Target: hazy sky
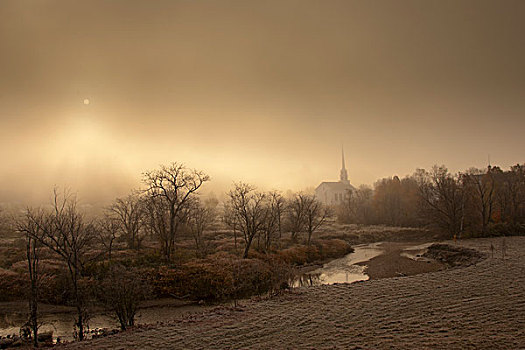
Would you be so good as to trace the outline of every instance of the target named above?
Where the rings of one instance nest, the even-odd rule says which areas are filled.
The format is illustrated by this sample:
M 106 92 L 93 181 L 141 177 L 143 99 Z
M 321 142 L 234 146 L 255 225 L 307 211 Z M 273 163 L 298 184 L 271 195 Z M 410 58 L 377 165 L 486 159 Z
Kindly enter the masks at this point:
M 488 153 L 494 163 L 505 167 L 525 160 L 525 1 L 421 1 L 328 1 L 173 1 L 90 1 L 1 0 L 0 5 L 0 202 L 47 199 L 54 184 L 70 186 L 88 201 L 106 200 L 137 186 L 141 172 L 175 160 L 208 172 L 213 179 L 211 188 L 220 193 L 235 180 L 243 180 L 267 188 L 299 190 L 339 176 L 341 147 L 344 142 L 350 180 L 354 185 L 371 184 L 380 177 L 411 174 L 415 168 L 444 163 L 453 171 L 486 166 Z

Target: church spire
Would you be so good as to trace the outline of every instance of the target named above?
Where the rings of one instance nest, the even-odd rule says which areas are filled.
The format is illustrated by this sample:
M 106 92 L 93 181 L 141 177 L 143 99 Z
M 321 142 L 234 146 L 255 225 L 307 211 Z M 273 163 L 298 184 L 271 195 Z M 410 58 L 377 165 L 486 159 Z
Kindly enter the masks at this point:
M 345 161 L 344 154 L 344 150 L 343 146 L 341 150 L 342 152 L 342 169 L 345 169 Z
M 348 175 L 345 165 L 344 152 L 344 150 L 342 146 L 342 167 L 340 173 L 340 182 L 344 183 L 349 184 Z

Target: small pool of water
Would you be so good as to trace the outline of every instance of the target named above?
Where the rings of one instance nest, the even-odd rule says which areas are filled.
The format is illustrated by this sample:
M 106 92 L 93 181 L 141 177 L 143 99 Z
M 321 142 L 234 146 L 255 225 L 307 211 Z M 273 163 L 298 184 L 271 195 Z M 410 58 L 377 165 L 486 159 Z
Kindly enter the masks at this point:
M 380 242 L 378 243 L 354 246 L 354 252 L 349 254 L 342 258 L 333 260 L 319 268 L 313 271 L 303 274 L 295 284 L 294 287 L 340 283 L 351 283 L 364 280 L 368 280 L 369 276 L 364 273 L 366 266 L 356 265 L 358 263 L 365 262 L 385 252 L 379 246 Z

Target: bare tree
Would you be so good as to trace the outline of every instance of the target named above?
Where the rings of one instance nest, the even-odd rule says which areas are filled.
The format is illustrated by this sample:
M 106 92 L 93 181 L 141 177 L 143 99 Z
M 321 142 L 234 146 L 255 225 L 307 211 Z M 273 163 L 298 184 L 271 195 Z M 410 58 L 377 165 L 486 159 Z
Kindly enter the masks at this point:
M 493 168 L 493 175 L 496 180 L 497 203 L 500 219 L 504 222 L 515 224 L 522 222 L 525 216 L 525 165 L 520 165 L 518 164 L 511 167 L 509 171 L 504 172 L 497 168 Z
M 374 186 L 374 195 L 373 202 L 378 215 L 379 220 L 388 223 L 386 224 L 397 226 L 401 222 L 402 208 L 402 191 L 400 179 L 396 176 L 392 178 L 385 178 L 376 182 Z
M 34 347 L 38 347 L 38 331 L 39 327 L 38 318 L 38 308 L 39 294 L 41 283 L 41 272 L 39 264 L 41 253 L 40 254 L 41 246 L 36 237 L 42 236 L 41 228 L 33 219 L 33 217 L 41 217 L 43 213 L 28 210 L 23 218 L 17 221 L 17 229 L 24 234 L 26 245 L 26 258 L 28 266 L 28 275 L 30 284 L 29 297 L 29 317 L 28 324 L 32 334 L 32 339 Z
M 107 215 L 104 216 L 104 217 L 97 221 L 96 226 L 97 226 L 95 231 L 98 237 L 100 242 L 104 247 L 108 254 L 108 259 L 111 264 L 112 259 L 112 255 L 114 242 L 118 237 L 119 233 L 121 232 L 122 224 L 117 218 Z
M 268 206 L 267 211 L 268 211 L 266 223 L 264 230 L 265 244 L 265 249 L 267 252 L 270 248 L 273 240 L 277 239 L 280 243 L 282 236 L 282 224 L 283 218 L 286 208 L 286 203 L 284 198 L 279 191 L 272 191 L 268 193 Z
M 481 223 L 481 229 L 482 233 L 487 233 L 487 228 L 491 220 L 495 201 L 495 182 L 491 170 L 485 171 L 479 169 L 471 168 L 463 175 L 463 179 L 465 187 L 468 203 L 472 205 L 477 216 L 478 216 Z
M 225 203 L 224 206 L 222 216 L 221 218 L 223 223 L 233 231 L 234 237 L 234 248 L 236 253 L 238 244 L 237 243 L 238 239 L 237 234 L 237 230 L 239 227 L 239 225 L 237 221 L 237 217 L 233 209 L 229 204 L 230 203 Z
M 255 191 L 255 188 L 250 185 L 243 183 L 237 183 L 232 190 L 228 193 L 229 199 L 227 207 L 231 212 L 231 216 L 234 217 L 234 221 L 238 224 L 239 230 L 243 233 L 243 237 L 245 244 L 243 259 L 248 257 L 249 250 L 254 237 L 263 230 L 267 217 L 267 211 L 266 202 L 267 196 L 263 193 Z
M 83 341 L 85 324 L 87 320 L 87 313 L 85 295 L 82 290 L 79 282 L 83 275 L 84 266 L 88 259 L 87 253 L 94 236 L 94 229 L 92 224 L 86 221 L 84 217 L 77 209 L 77 201 L 75 197 L 66 192 L 60 195 L 55 188 L 54 194 L 53 207 L 52 211 L 36 210 L 28 209 L 26 213 L 26 220 L 28 227 L 32 227 L 28 234 L 36 241 L 40 244 L 47 247 L 59 256 L 67 266 L 72 286 L 73 297 L 77 313 L 77 318 L 75 325 L 78 330 L 78 339 Z
M 310 246 L 312 236 L 315 231 L 324 224 L 329 214 L 328 209 L 312 195 L 299 194 L 303 203 L 303 207 L 304 213 L 303 217 L 305 221 L 305 226 L 307 234 L 307 245 Z
M 204 258 L 208 253 L 208 244 L 204 235 L 205 230 L 212 224 L 216 214 L 214 208 L 203 204 L 197 199 L 192 201 L 191 205 L 188 208 L 188 213 L 186 216 L 186 225 L 194 240 L 196 249 L 197 257 Z
M 122 198 L 117 198 L 113 204 L 108 209 L 108 211 L 117 221 L 130 249 L 140 249 L 141 244 L 144 237 L 143 230 L 144 203 L 140 198 L 137 193 L 132 193 L 127 196 Z
M 434 166 L 430 172 L 418 168 L 414 177 L 418 183 L 422 214 L 431 222 L 433 222 L 446 229 L 453 236 L 461 234 L 463 227 L 462 227 L 464 211 L 464 190 L 461 182 L 458 176 L 454 176 L 449 173 L 446 167 L 442 166 Z
M 375 222 L 375 214 L 373 208 L 373 190 L 366 185 L 362 185 L 356 190 L 349 190 L 344 197 L 344 200 L 338 209 L 338 218 L 341 222 L 348 223 L 367 224 L 371 224 Z
M 146 186 L 145 192 L 148 198 L 147 202 L 148 216 L 147 222 L 150 228 L 159 238 L 161 245 L 161 250 L 163 255 L 167 261 L 171 260 L 177 234 L 182 222 L 184 221 L 184 211 L 191 199 L 203 184 L 205 182 L 209 180 L 209 176 L 200 171 L 187 169 L 184 165 L 178 163 L 174 163 L 169 166 L 162 166 L 158 169 L 144 173 L 143 181 Z
M 305 226 L 305 220 L 304 215 L 305 215 L 303 199 L 300 195 L 296 195 L 288 201 L 287 210 L 287 228 L 291 233 L 291 237 L 292 241 L 297 242 L 297 235 L 304 230 Z

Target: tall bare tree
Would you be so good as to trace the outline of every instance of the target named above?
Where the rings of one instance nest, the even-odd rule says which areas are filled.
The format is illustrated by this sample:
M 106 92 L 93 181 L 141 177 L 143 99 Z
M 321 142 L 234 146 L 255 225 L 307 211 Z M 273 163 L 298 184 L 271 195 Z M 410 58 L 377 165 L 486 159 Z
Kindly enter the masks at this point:
M 264 247 L 265 251 L 269 250 L 274 240 L 280 240 L 282 236 L 282 221 L 285 210 L 285 201 L 283 196 L 277 191 L 272 191 L 267 194 L 267 219 L 264 226 L 263 230 L 264 242 Z
M 299 194 L 298 196 L 301 197 L 301 201 L 303 202 L 303 209 L 304 213 L 303 217 L 305 221 L 304 227 L 306 228 L 307 236 L 307 245 L 310 246 L 311 240 L 313 233 L 321 227 L 325 222 L 329 214 L 328 209 L 312 195 Z
M 243 183 L 237 183 L 232 190 L 228 193 L 229 199 L 226 207 L 231 211 L 231 216 L 238 225 L 239 229 L 243 234 L 245 246 L 243 254 L 243 258 L 247 258 L 254 237 L 262 231 L 267 218 L 266 194 L 256 191 L 253 186 Z
M 493 167 L 493 174 L 496 181 L 497 202 L 500 219 L 501 221 L 513 224 L 521 222 L 525 219 L 525 165 L 520 165 L 518 164 L 511 167 L 509 171 L 502 172 L 499 168 L 495 169 Z
M 38 306 L 39 296 L 42 278 L 41 271 L 39 263 L 41 254 L 41 245 L 36 238 L 42 236 L 41 228 L 33 219 L 33 215 L 37 217 L 41 216 L 41 213 L 29 214 L 33 211 L 28 210 L 23 218 L 17 220 L 17 230 L 24 234 L 26 245 L 26 258 L 28 266 L 28 275 L 30 284 L 29 297 L 29 317 L 28 324 L 32 334 L 32 339 L 34 347 L 38 347 L 38 331 L 39 327 L 38 316 Z
M 492 172 L 490 168 L 486 171 L 479 169 L 472 168 L 463 174 L 463 178 L 465 189 L 466 201 L 468 206 L 472 206 L 475 216 L 473 224 L 477 224 L 478 220 L 481 224 L 481 232 L 486 233 L 489 224 L 492 218 L 495 200 L 495 182 Z
M 286 218 L 287 228 L 290 232 L 292 241 L 297 241 L 297 237 L 299 233 L 303 231 L 305 227 L 305 215 L 303 199 L 300 195 L 296 195 L 289 200 L 287 205 Z
M 109 215 L 105 215 L 96 222 L 96 227 L 95 231 L 101 244 L 103 245 L 108 254 L 108 260 L 111 264 L 112 258 L 113 246 L 115 241 L 118 237 L 121 232 L 121 222 L 116 218 Z
M 146 186 L 148 217 L 147 222 L 151 230 L 158 236 L 161 244 L 161 252 L 167 261 L 171 260 L 174 249 L 176 237 L 179 229 L 185 218 L 183 217 L 184 211 L 192 198 L 205 182 L 209 180 L 209 176 L 201 171 L 186 168 L 183 164 L 177 163 L 173 163 L 169 166 L 161 166 L 159 169 L 146 172 L 143 177 L 143 182 Z
M 26 224 L 33 229 L 27 231 L 31 238 L 40 244 L 47 247 L 61 258 L 67 267 L 72 287 L 73 297 L 77 313 L 77 318 L 75 325 L 78 330 L 78 339 L 83 341 L 85 334 L 85 324 L 87 320 L 87 312 L 85 294 L 80 284 L 84 268 L 88 260 L 88 251 L 94 236 L 94 228 L 92 223 L 88 222 L 78 210 L 76 197 L 65 191 L 61 194 L 55 189 L 54 194 L 53 207 L 51 211 L 28 209 L 26 213 Z
M 144 237 L 143 225 L 144 221 L 143 219 L 145 212 L 144 203 L 137 193 L 132 193 L 127 196 L 122 198 L 117 198 L 113 204 L 108 209 L 108 211 L 117 221 L 130 249 L 140 249 L 141 244 Z
M 188 212 L 186 216 L 186 225 L 193 238 L 195 243 L 196 253 L 199 258 L 204 258 L 208 253 L 209 247 L 204 234 L 205 232 L 214 221 L 216 214 L 213 206 L 209 206 L 202 203 L 197 199 L 194 199 L 188 208 Z
M 237 253 L 238 239 L 237 234 L 237 230 L 239 227 L 239 225 L 237 221 L 238 219 L 235 212 L 229 203 L 224 203 L 224 206 L 221 218 L 222 222 L 233 231 L 234 237 L 234 248 Z

